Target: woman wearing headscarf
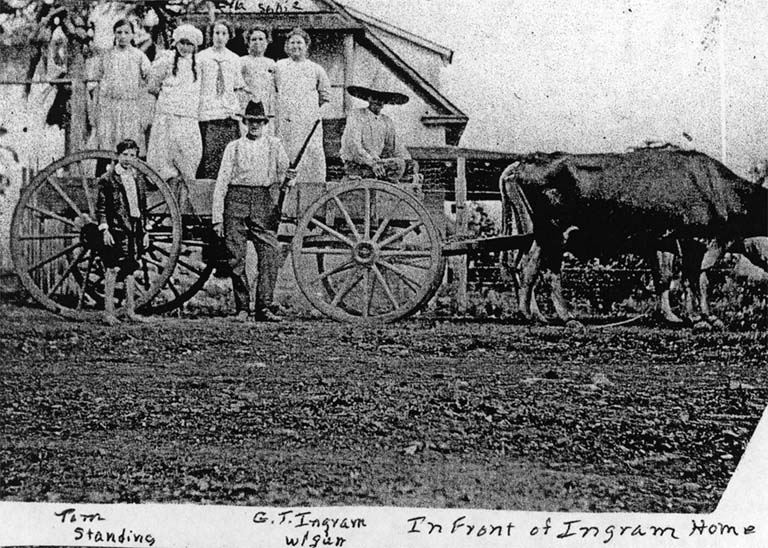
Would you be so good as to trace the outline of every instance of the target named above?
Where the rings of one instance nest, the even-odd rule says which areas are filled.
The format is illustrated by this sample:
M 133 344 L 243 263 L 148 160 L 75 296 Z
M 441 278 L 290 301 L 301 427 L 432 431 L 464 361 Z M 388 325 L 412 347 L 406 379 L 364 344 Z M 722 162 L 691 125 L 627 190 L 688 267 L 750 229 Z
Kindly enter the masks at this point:
M 282 140 L 290 161 L 294 160 L 317 120 L 321 118 L 321 106 L 330 101 L 330 81 L 324 69 L 307 58 L 311 41 L 307 32 L 297 28 L 288 33 L 285 50 L 289 57 L 278 61 L 276 65 L 275 80 L 277 92 L 277 108 L 276 135 Z M 299 204 L 295 196 L 304 182 L 324 182 L 326 177 L 326 166 L 323 144 L 322 124 L 316 129 L 297 168 L 296 184 L 286 198 L 284 210 L 285 214 L 292 217 L 299 217 L 299 207 L 304 208 L 308 203 Z
M 202 44 L 203 38 L 201 31 L 189 24 L 182 24 L 173 31 L 174 50 L 165 52 L 155 60 L 152 66 L 150 81 L 150 91 L 158 94 L 150 137 L 147 158 L 149 165 L 162 177 L 167 180 L 179 176 L 188 182 L 194 179 L 202 154 L 202 146 L 198 120 L 198 106 L 200 102 L 201 79 L 199 65 L 195 51 Z

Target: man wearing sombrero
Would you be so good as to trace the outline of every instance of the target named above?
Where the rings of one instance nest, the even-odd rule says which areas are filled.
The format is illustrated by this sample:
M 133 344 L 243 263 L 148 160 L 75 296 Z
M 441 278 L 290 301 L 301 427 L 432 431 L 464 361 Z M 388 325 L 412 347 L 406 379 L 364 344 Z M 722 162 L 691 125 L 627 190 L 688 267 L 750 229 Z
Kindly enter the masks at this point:
M 278 272 L 278 253 L 274 245 L 279 217 L 277 209 L 277 198 L 281 184 L 291 182 L 296 176 L 295 170 L 289 168 L 288 158 L 280 139 L 265 134 L 264 128 L 269 119 L 262 103 L 250 101 L 242 117 L 248 132 L 242 137 L 229 143 L 225 149 L 213 193 L 212 212 L 213 229 L 219 237 L 223 237 L 230 259 L 231 275 L 237 320 L 274 321 L 281 319 L 273 313 L 273 295 Z M 245 271 L 246 248 L 249 240 L 253 243 L 258 259 L 258 271 L 256 301 L 251 313 L 249 286 Z
M 367 107 L 353 110 L 348 115 L 344 132 L 342 136 L 340 155 L 344 163 L 347 175 L 353 177 L 371 177 L 388 180 L 392 182 L 399 182 L 405 171 L 405 160 L 410 159 L 410 155 L 402 142 L 397 136 L 394 123 L 391 118 L 381 112 L 384 104 L 403 105 L 410 99 L 404 94 L 360 86 L 347 86 L 347 92 L 354 97 L 365 100 L 369 103 Z

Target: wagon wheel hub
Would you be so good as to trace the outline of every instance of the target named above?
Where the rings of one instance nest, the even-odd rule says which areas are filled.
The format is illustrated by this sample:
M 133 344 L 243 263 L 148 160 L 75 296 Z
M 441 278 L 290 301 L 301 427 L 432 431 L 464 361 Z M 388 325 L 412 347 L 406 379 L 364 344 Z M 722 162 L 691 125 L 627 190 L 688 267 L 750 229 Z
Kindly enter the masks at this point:
M 372 265 L 376 260 L 377 253 L 376 252 L 376 248 L 370 241 L 362 241 L 364 242 L 359 242 L 354 246 L 352 255 L 355 262 L 360 265 Z

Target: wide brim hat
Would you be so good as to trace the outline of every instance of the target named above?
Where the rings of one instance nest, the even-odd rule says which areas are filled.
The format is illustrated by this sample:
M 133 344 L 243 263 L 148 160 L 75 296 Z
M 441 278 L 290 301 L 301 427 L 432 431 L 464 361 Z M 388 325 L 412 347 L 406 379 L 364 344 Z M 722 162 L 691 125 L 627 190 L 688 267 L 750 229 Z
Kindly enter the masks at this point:
M 203 44 L 203 35 L 201 31 L 191 24 L 182 24 L 174 29 L 172 37 L 174 44 L 179 42 L 181 40 L 187 40 L 199 47 Z
M 397 105 L 401 105 L 405 104 L 409 101 L 409 97 L 405 94 L 361 86 L 352 85 L 346 88 L 347 92 L 352 96 L 363 100 L 367 100 L 372 97 L 377 99 L 386 104 Z
M 263 103 L 260 101 L 257 102 L 253 101 L 249 101 L 244 112 L 241 117 L 244 122 L 250 120 L 268 122 L 270 118 L 266 115 Z

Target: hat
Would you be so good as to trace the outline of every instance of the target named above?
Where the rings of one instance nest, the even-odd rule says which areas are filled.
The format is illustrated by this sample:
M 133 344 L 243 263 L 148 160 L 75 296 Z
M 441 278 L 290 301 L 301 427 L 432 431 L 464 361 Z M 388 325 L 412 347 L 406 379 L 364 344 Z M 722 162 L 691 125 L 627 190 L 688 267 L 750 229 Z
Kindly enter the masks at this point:
M 403 94 L 396 92 L 390 92 L 362 86 L 348 86 L 346 89 L 348 93 L 354 97 L 365 100 L 367 100 L 371 97 L 378 99 L 386 104 L 399 105 L 403 105 L 409 101 L 409 97 Z
M 244 114 L 242 115 L 243 121 L 253 120 L 267 122 L 269 119 L 265 112 L 263 104 L 261 101 L 255 102 L 250 100 L 246 108 Z
M 202 32 L 191 24 L 180 24 L 173 32 L 172 36 L 174 43 L 178 43 L 181 40 L 187 40 L 199 47 L 203 42 L 203 36 Z

